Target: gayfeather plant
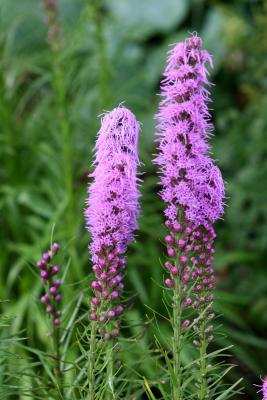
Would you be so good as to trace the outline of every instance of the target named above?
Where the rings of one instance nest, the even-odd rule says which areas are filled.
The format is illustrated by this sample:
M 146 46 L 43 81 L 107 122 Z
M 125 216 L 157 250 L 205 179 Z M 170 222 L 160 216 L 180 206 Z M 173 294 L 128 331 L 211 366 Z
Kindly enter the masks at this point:
M 134 232 L 137 227 L 137 218 L 139 214 L 139 197 L 137 171 L 139 163 L 137 150 L 139 130 L 139 125 L 134 115 L 125 107 L 117 107 L 102 118 L 100 132 L 99 130 L 95 148 L 94 170 L 92 174 L 93 182 L 88 189 L 87 207 L 85 211 L 86 226 L 91 234 L 92 240 L 89 248 L 95 277 L 91 285 L 94 294 L 91 300 L 90 318 L 92 322 L 91 346 L 91 357 L 94 357 L 95 347 L 95 329 L 101 337 L 107 340 L 119 335 L 119 331 L 121 315 L 124 309 L 122 303 L 123 278 L 125 274 L 126 256 L 127 245 L 134 239 Z M 90 375 L 89 380 L 92 392 L 94 376 Z M 94 366 L 92 362 L 90 368 L 92 373 Z
M 197 337 L 194 341 L 200 352 L 200 379 L 197 383 L 199 399 L 203 400 L 208 398 L 206 355 L 208 343 L 212 340 L 212 328 L 211 321 L 214 315 L 211 309 L 215 277 L 212 262 L 214 258 L 214 250 L 213 243 L 216 236 L 213 226 L 214 222 L 223 215 L 224 183 L 219 169 L 210 157 L 210 147 L 208 143 L 213 128 L 208 108 L 210 97 L 208 89 L 210 84 L 207 78 L 207 65 L 212 65 L 211 55 L 203 49 L 201 39 L 194 35 L 176 45 L 169 53 L 166 67 L 161 85 L 161 99 L 159 112 L 156 116 L 157 121 L 158 151 L 155 161 L 159 168 L 161 190 L 160 195 L 165 204 L 165 225 L 169 232 L 165 238 L 168 261 L 164 264 L 169 275 L 165 282 L 167 287 L 173 290 L 172 302 L 173 314 L 172 318 L 173 332 L 173 358 L 174 380 L 172 390 L 173 399 L 184 399 L 181 375 L 181 351 L 183 347 L 183 330 L 193 327 Z M 196 317 L 192 320 L 183 316 L 190 314 L 185 309 L 191 309 Z

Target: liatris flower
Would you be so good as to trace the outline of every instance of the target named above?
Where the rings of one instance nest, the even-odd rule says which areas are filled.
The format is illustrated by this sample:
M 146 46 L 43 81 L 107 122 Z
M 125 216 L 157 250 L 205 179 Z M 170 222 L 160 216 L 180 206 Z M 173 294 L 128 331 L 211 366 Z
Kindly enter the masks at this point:
M 52 261 L 54 257 L 59 251 L 59 246 L 57 243 L 53 243 L 49 251 L 44 253 L 41 260 L 37 262 L 37 266 L 40 270 L 40 275 L 45 289 L 45 293 L 41 297 L 41 301 L 46 307 L 46 312 L 52 317 L 53 325 L 60 325 L 60 319 L 61 313 L 59 305 L 61 300 L 60 288 L 61 284 L 61 279 L 55 279 L 56 275 L 59 273 L 60 269 L 58 265 L 53 265 Z
M 95 279 L 92 283 L 94 295 L 91 300 L 91 320 L 97 320 L 102 323 L 114 318 L 123 312 L 123 307 L 120 302 L 121 292 L 124 287 L 122 283 L 126 261 L 125 254 L 127 246 L 133 239 L 134 231 L 137 227 L 137 217 L 139 213 L 139 192 L 137 188 L 137 167 L 139 163 L 137 151 L 139 125 L 134 116 L 129 110 L 123 107 L 118 107 L 103 117 L 95 148 L 95 159 L 94 163 L 95 169 L 92 175 L 94 179 L 88 190 L 87 207 L 85 211 L 86 225 L 92 236 L 92 242 L 90 246 L 91 257 L 93 262 L 93 270 L 95 274 Z
M 207 395 L 205 355 L 207 344 L 212 338 L 210 334 L 212 327 L 209 323 L 213 316 L 211 305 L 213 298 L 212 292 L 214 287 L 214 271 L 211 266 L 214 256 L 213 242 L 216 236 L 212 225 L 223 213 L 224 185 L 220 171 L 214 164 L 210 157 L 208 140 L 211 135 L 212 127 L 208 106 L 210 99 L 208 88 L 210 84 L 207 78 L 206 64 L 212 65 L 211 57 L 207 51 L 201 49 L 202 43 L 200 37 L 192 36 L 181 43 L 177 44 L 169 53 L 167 65 L 161 85 L 161 96 L 160 109 L 156 117 L 158 121 L 157 129 L 158 154 L 154 162 L 159 166 L 160 180 L 162 187 L 160 194 L 166 204 L 165 215 L 166 219 L 165 224 L 169 232 L 165 238 L 169 260 L 164 264 L 170 275 L 165 282 L 167 286 L 173 290 L 173 316 L 172 320 L 174 332 L 173 347 L 173 354 L 174 374 L 177 380 L 173 386 L 173 398 L 182 398 L 181 367 L 179 354 L 182 347 L 181 330 L 189 328 L 191 322 L 183 317 L 183 309 L 191 307 L 197 311 L 198 316 L 192 323 L 201 343 L 201 393 Z M 199 345 L 198 340 L 194 343 Z
M 159 139 L 158 149 L 159 153 L 154 162 L 160 166 L 161 182 L 163 188 L 160 194 L 167 207 L 165 211 L 166 220 L 165 225 L 171 232 L 166 236 L 167 252 L 170 257 L 176 259 L 179 253 L 180 274 L 185 285 L 192 279 L 196 282 L 195 289 L 197 301 L 192 304 L 196 307 L 198 301 L 203 301 L 203 290 L 207 292 L 212 290 L 214 283 L 213 270 L 211 266 L 214 250 L 212 246 L 215 235 L 212 225 L 223 213 L 224 186 L 220 171 L 213 163 L 209 155 L 209 146 L 207 141 L 211 134 L 212 126 L 208 109 L 209 96 L 206 64 L 211 64 L 211 58 L 207 51 L 201 49 L 201 39 L 196 36 L 192 36 L 183 43 L 179 43 L 170 51 L 167 65 L 161 87 L 163 99 L 160 104 L 160 112 L 156 117 L 159 122 L 157 127 Z M 173 284 L 173 277 L 179 273 L 175 270 L 168 268 L 172 275 L 166 282 L 170 288 Z M 191 264 L 195 267 L 191 274 Z M 192 303 L 187 299 L 187 306 Z M 206 296 L 205 301 L 212 298 Z

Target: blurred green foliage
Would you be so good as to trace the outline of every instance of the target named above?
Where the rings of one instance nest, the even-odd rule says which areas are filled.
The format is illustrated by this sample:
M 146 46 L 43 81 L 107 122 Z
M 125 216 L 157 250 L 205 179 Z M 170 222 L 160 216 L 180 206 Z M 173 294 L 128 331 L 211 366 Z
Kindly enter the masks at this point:
M 1 304 L 4 312 L 13 317 L 8 329 L 10 335 L 26 329 L 29 345 L 43 347 L 45 343 L 45 318 L 36 308 L 42 288 L 32 265 L 49 243 L 52 227 L 55 223 L 54 238 L 63 244 L 62 265 L 72 257 L 65 285 L 65 306 L 83 288 L 88 287 L 90 268 L 87 249 L 89 237 L 84 228 L 83 210 L 95 136 L 100 124 L 97 116 L 124 101 L 142 123 L 142 133 L 140 141 L 140 155 L 142 162 L 142 215 L 137 239 L 129 252 L 127 289 L 136 295 L 134 307 L 126 314 L 129 321 L 145 320 L 148 309 L 146 305 L 164 314 L 160 286 L 164 278 L 159 260 L 163 254 L 162 205 L 157 195 L 157 178 L 150 159 L 155 151 L 153 141 L 154 124 L 153 116 L 157 109 L 159 84 L 169 45 L 185 38 L 188 32 L 198 31 L 204 41 L 204 45 L 214 56 L 214 67 L 210 77 L 214 81 L 212 110 L 216 131 L 212 143 L 215 157 L 223 171 L 226 182 L 228 195 L 225 219 L 217 225 L 218 235 L 216 264 L 218 279 L 216 306 L 222 325 L 219 331 L 227 335 L 218 335 L 216 346 L 233 345 L 231 361 L 238 366 L 231 372 L 230 381 L 243 375 L 246 387 L 243 399 L 257 399 L 256 390 L 254 386 L 267 371 L 267 312 L 267 289 L 266 268 L 267 246 L 267 141 L 265 135 L 267 128 L 267 2 L 252 0 L 221 1 L 217 0 L 63 0 L 59 1 L 59 13 L 63 42 L 59 57 L 65 93 L 65 118 L 70 131 L 71 165 L 64 165 L 64 136 L 60 134 L 61 128 L 54 85 L 53 67 L 55 60 L 46 40 L 47 28 L 43 21 L 42 2 L 37 0 L 0 0 L 0 153 L 1 157 L 0 218 L 1 225 L 0 238 L 0 297 L 10 302 Z M 136 360 L 148 356 L 153 338 L 153 329 L 148 327 L 145 336 L 130 352 L 122 352 L 123 359 L 130 368 L 136 368 Z M 148 360 L 138 367 L 141 374 L 151 379 L 155 370 Z M 68 168 L 72 168 L 71 193 L 65 191 L 64 177 Z M 162 318 L 159 322 L 163 333 L 168 334 L 169 328 Z M 129 327 L 129 332 L 135 336 L 137 328 Z M 69 206 L 70 196 L 73 202 L 71 211 Z M 70 211 L 73 219 L 67 219 Z

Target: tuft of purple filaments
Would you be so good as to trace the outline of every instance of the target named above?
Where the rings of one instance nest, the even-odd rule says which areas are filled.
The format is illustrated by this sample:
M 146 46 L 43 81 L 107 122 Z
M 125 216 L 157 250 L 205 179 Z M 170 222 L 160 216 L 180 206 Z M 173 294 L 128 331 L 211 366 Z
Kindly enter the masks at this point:
M 60 308 L 61 296 L 60 292 L 61 280 L 59 279 L 55 279 L 56 275 L 60 272 L 60 267 L 53 264 L 53 259 L 58 252 L 60 248 L 57 243 L 53 243 L 49 251 L 42 254 L 42 259 L 38 261 L 36 265 L 40 270 L 40 276 L 45 289 L 45 293 L 41 296 L 40 300 L 46 307 L 46 311 L 48 315 L 52 317 L 53 323 L 55 325 L 60 325 L 60 321 L 61 313 Z
M 137 147 L 138 143 L 139 125 L 134 115 L 125 107 L 117 107 L 103 117 L 95 148 L 94 171 L 92 175 L 94 180 L 88 189 L 87 207 L 85 211 L 86 226 L 92 237 L 92 241 L 89 247 L 95 276 L 92 285 L 94 295 L 91 300 L 91 311 L 90 316 L 91 320 L 97 320 L 103 323 L 114 318 L 123 312 L 123 307 L 120 299 L 122 290 L 124 286 L 122 282 L 126 263 L 125 253 L 128 245 L 134 238 L 134 232 L 137 227 L 137 218 L 139 214 L 139 198 L 137 168 L 139 164 Z
M 267 375 L 263 380 L 262 386 L 263 400 L 267 400 Z
M 173 288 L 175 284 L 175 278 L 178 277 L 182 283 L 182 293 L 184 293 L 183 306 L 195 308 L 210 305 L 213 298 L 212 291 L 214 287 L 214 271 L 211 265 L 214 257 L 213 243 L 216 236 L 212 224 L 223 215 L 224 185 L 219 168 L 214 163 L 210 156 L 210 147 L 208 143 L 213 128 L 208 108 L 210 97 L 208 87 L 212 84 L 208 82 L 206 65 L 212 66 L 212 60 L 208 52 L 202 49 L 202 43 L 200 38 L 194 35 L 176 45 L 169 53 L 166 67 L 161 85 L 161 101 L 157 118 L 158 153 L 154 161 L 159 167 L 161 190 L 160 195 L 166 204 L 165 215 L 166 219 L 165 224 L 169 232 L 165 239 L 167 246 L 167 255 L 171 259 L 164 264 L 171 276 L 164 281 L 168 287 Z M 189 284 L 193 289 L 191 295 L 186 298 L 186 294 Z M 189 321 L 185 320 L 183 326 L 189 326 Z

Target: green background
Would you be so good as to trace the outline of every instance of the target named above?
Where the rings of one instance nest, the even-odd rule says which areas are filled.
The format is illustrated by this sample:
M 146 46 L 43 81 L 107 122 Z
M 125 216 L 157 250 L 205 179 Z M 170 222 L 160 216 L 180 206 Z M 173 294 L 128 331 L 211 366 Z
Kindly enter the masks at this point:
M 184 39 L 190 32 L 197 31 L 214 58 L 214 67 L 209 77 L 215 85 L 212 90 L 212 116 L 215 127 L 215 134 L 211 141 L 215 158 L 222 171 L 226 184 L 227 196 L 225 218 L 216 225 L 218 235 L 215 265 L 218 281 L 215 306 L 221 325 L 214 346 L 235 345 L 230 351 L 230 362 L 237 365 L 228 378 L 229 382 L 244 376 L 245 393 L 240 399 L 258 399 L 255 386 L 267 372 L 267 276 L 266 267 L 267 245 L 267 4 L 261 1 L 169 0 L 108 0 L 104 1 L 68 0 L 59 1 L 59 15 L 63 42 L 59 56 L 61 72 L 65 76 L 60 85 L 65 93 L 61 117 L 58 112 L 52 70 L 55 61 L 46 40 L 47 28 L 43 21 L 42 1 L 37 0 L 0 0 L 0 209 L 0 294 L 3 316 L 9 320 L 1 330 L 3 335 L 23 334 L 30 346 L 44 347 L 47 340 L 45 318 L 38 304 L 41 287 L 34 263 L 46 249 L 54 226 L 54 238 L 63 246 L 60 261 L 64 269 L 69 261 L 63 294 L 65 305 L 81 290 L 89 289 L 90 263 L 87 248 L 90 238 L 84 227 L 83 212 L 95 138 L 100 124 L 99 115 L 123 102 L 135 113 L 142 126 L 139 149 L 142 164 L 140 171 L 143 180 L 141 201 L 142 213 L 136 241 L 129 250 L 127 288 L 134 297 L 127 315 L 128 320 L 146 320 L 147 306 L 164 313 L 161 285 L 163 281 L 163 271 L 159 259 L 163 259 L 164 249 L 161 243 L 164 233 L 162 212 L 163 206 L 157 194 L 158 188 L 155 168 L 151 162 L 154 152 L 154 114 L 157 110 L 159 85 L 169 45 Z M 128 357 L 137 359 L 152 340 L 152 327 L 148 327 L 145 338 Z M 142 374 L 150 378 L 153 372 L 149 363 L 141 365 Z M 69 139 L 62 134 L 62 117 L 69 128 Z M 70 190 L 66 193 L 66 175 L 74 178 Z M 169 326 L 161 320 L 161 327 L 169 333 Z M 128 332 L 135 334 L 134 326 Z M 84 302 L 85 310 L 89 302 Z

